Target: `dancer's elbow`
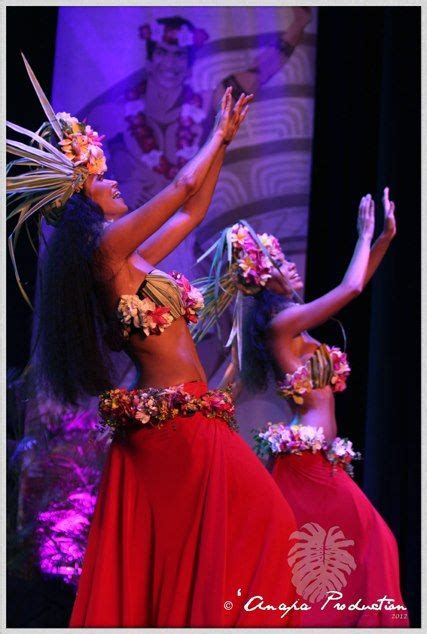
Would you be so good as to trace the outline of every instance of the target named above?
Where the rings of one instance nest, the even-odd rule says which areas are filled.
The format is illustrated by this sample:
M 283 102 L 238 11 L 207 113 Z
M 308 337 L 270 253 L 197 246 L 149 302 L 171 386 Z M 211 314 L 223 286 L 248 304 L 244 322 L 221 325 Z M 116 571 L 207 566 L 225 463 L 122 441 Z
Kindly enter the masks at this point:
M 175 187 L 182 190 L 185 198 L 188 198 L 195 194 L 197 190 L 197 181 L 194 174 L 182 173 L 175 176 L 174 183 Z

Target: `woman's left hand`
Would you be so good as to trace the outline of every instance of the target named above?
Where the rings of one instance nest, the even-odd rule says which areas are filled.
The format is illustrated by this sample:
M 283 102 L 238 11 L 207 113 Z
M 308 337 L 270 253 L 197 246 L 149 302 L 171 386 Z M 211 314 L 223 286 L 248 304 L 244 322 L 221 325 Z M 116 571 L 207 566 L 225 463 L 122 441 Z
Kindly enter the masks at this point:
M 233 140 L 240 126 L 243 122 L 248 112 L 249 104 L 254 98 L 253 94 L 247 95 L 242 93 L 238 100 L 231 110 L 232 96 L 232 90 L 230 86 L 226 90 L 222 99 L 215 123 L 214 129 L 222 131 L 224 143 L 227 145 Z
M 384 220 L 384 224 L 382 232 L 383 236 L 390 240 L 395 236 L 396 232 L 396 222 L 394 214 L 395 208 L 395 203 L 389 199 L 389 188 L 385 187 L 383 195 Z

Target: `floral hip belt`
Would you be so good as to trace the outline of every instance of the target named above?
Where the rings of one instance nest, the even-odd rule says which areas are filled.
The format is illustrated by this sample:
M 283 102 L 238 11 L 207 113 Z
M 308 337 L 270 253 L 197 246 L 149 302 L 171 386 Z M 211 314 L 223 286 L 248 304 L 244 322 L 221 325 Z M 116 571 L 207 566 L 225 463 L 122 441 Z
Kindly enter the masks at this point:
M 224 420 L 231 429 L 237 430 L 238 426 L 236 421 L 234 404 L 231 394 L 231 389 L 219 390 L 210 390 L 198 397 L 183 390 L 183 385 L 165 388 L 153 388 L 129 390 L 122 388 L 113 389 L 102 393 L 99 398 L 100 425 L 114 430 L 129 427 L 136 427 L 148 425 L 155 426 L 162 425 L 165 421 L 178 417 L 191 417 L 198 412 L 208 418 L 218 418 Z
M 313 453 L 321 452 L 334 467 L 341 466 L 349 475 L 353 476 L 353 469 L 352 460 L 361 460 L 361 454 L 353 450 L 352 442 L 346 438 L 335 437 L 331 442 L 326 442 L 322 427 L 317 428 L 310 425 L 287 425 L 283 423 L 268 423 L 264 430 L 254 430 L 255 450 L 259 456 L 268 455 L 278 456 L 279 455 L 300 454 L 305 451 Z

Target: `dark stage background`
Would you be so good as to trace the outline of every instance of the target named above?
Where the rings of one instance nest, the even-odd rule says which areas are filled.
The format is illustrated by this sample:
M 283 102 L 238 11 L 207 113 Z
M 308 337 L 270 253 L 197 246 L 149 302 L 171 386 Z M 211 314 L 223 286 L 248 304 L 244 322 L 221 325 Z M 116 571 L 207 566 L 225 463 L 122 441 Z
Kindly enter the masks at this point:
M 350 387 L 337 401 L 340 435 L 349 436 L 364 455 L 363 464 L 356 467 L 358 482 L 391 527 L 399 543 L 403 591 L 413 627 L 420 627 L 420 221 L 420 7 L 323 7 L 319 9 L 314 148 L 307 269 L 306 300 L 315 297 L 338 283 L 348 262 L 356 237 L 356 216 L 359 197 L 370 191 L 379 203 L 383 186 L 389 185 L 397 207 L 398 235 L 368 291 L 340 314 L 348 335 L 348 350 L 353 370 Z M 50 95 L 54 61 L 57 7 L 7 8 L 7 117 L 33 130 L 40 124 L 40 115 L 18 51 L 23 50 L 38 72 L 39 80 Z M 21 576 L 8 574 L 8 627 L 66 627 L 73 599 L 73 590 L 58 581 L 46 581 L 32 571 Z M 30 312 L 18 293 L 8 261 L 8 299 L 7 362 L 10 373 L 25 366 L 30 352 Z M 18 254 L 23 278 L 31 284 L 36 262 L 28 250 Z M 9 471 L 8 502 L 8 530 L 13 531 L 16 487 Z M 337 325 L 327 325 L 321 333 L 337 337 Z M 382 208 L 377 204 L 380 228 Z M 8 425 L 8 438 L 16 433 Z

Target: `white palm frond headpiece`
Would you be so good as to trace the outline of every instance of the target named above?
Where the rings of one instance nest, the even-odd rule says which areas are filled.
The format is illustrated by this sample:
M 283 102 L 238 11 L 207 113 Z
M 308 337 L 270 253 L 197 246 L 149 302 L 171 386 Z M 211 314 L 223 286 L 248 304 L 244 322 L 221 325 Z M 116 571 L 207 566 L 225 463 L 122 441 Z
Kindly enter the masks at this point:
M 8 239 L 8 246 L 18 285 L 25 300 L 31 306 L 28 296 L 23 287 L 16 264 L 15 251 L 17 239 L 24 224 L 37 212 L 50 224 L 55 224 L 60 220 L 65 203 L 75 193 L 81 191 L 85 181 L 90 174 L 103 174 L 107 168 L 100 136 L 90 126 L 65 112 L 55 113 L 23 53 L 22 55 L 28 74 L 47 119 L 37 131 L 33 132 L 23 127 L 7 121 L 7 127 L 25 138 L 25 141 L 6 139 L 6 151 L 18 158 L 8 163 L 6 183 L 7 203 L 10 210 L 6 220 L 16 217 L 18 221 Z M 15 175 L 9 175 L 16 167 L 19 172 Z

